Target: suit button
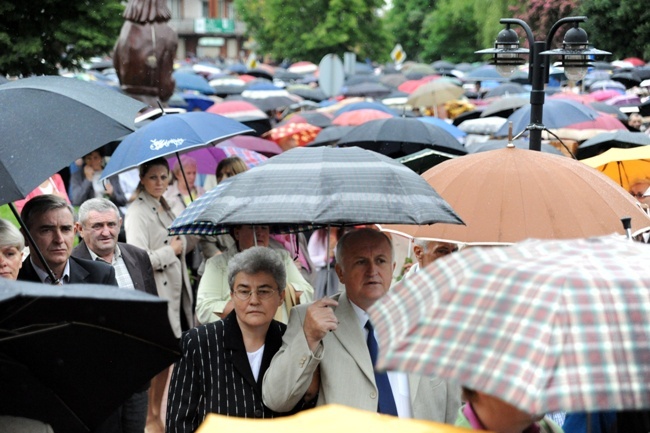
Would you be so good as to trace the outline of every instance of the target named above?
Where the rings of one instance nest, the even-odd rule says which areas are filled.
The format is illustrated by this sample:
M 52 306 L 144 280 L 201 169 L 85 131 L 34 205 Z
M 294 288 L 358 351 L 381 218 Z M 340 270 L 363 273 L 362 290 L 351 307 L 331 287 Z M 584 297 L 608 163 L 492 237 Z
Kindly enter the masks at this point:
M 263 416 L 263 411 L 259 409 L 258 409 L 254 411 L 254 416 L 257 418 L 262 418 Z
M 167 285 L 167 281 L 165 281 L 164 280 L 163 285 Z
M 303 368 L 307 360 L 307 358 L 308 357 L 304 356 L 300 359 L 299 364 L 301 368 Z
M 164 240 L 164 244 L 168 244 L 168 240 Z
M 370 394 L 370 398 L 374 399 L 377 398 L 377 393 L 374 391 L 373 390 Z

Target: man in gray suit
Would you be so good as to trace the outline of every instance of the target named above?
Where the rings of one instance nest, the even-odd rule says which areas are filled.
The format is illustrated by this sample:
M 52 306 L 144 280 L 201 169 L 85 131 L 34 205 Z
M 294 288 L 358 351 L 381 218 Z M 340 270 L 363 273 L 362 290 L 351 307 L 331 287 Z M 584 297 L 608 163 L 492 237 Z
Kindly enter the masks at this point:
M 118 284 L 121 289 L 140 290 L 157 296 L 157 292 L 151 263 L 147 252 L 140 248 L 117 241 L 120 231 L 122 221 L 117 206 L 109 200 L 102 198 L 94 198 L 86 201 L 80 206 L 76 228 L 83 240 L 72 250 L 72 256 L 83 259 L 104 262 L 113 266 Z M 95 433 L 121 432 L 126 433 L 142 433 L 145 428 L 148 400 L 147 391 L 149 387 L 148 382 L 128 398 L 118 410 L 113 413 Z
M 275 356 L 264 377 L 263 390 L 264 403 L 274 411 L 288 411 L 301 399 L 312 383 L 320 382 L 317 405 L 340 404 L 365 410 L 392 413 L 404 418 L 415 418 L 453 424 L 460 404 L 460 389 L 437 378 L 390 372 L 387 379 L 375 375 L 369 347 L 374 330 L 369 328 L 366 310 L 388 291 L 395 265 L 391 241 L 385 234 L 371 229 L 360 229 L 348 233 L 339 240 L 336 249 L 336 272 L 346 291 L 331 298 L 325 298 L 308 305 L 300 305 L 292 309 L 290 318 L 281 349 Z M 387 412 L 380 407 L 389 398 L 393 411 Z

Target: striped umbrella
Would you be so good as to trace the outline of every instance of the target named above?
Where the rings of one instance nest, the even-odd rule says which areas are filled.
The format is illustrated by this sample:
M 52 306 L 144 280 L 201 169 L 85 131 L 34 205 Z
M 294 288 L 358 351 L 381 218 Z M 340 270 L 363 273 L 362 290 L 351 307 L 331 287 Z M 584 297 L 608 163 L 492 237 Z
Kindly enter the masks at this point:
M 253 224 L 292 226 L 299 230 L 299 226 L 352 225 L 377 223 L 428 224 L 439 222 L 462 224 L 461 220 L 444 200 L 419 176 L 407 167 L 383 155 L 355 147 L 347 148 L 316 147 L 312 148 L 295 148 L 277 156 L 246 172 L 240 174 L 196 200 L 175 220 L 169 230 L 171 234 L 215 234 L 227 232 L 230 225 Z
M 646 271 L 650 258 L 648 245 L 628 241 L 616 235 L 589 239 L 553 240 L 530 240 L 508 247 L 475 247 L 441 258 L 395 287 L 369 310 L 370 319 L 375 323 L 381 351 L 377 367 L 446 378 L 473 389 L 494 395 L 528 413 L 541 414 L 553 411 L 594 411 L 650 408 L 650 318 L 647 309 L 650 304 L 650 274 Z

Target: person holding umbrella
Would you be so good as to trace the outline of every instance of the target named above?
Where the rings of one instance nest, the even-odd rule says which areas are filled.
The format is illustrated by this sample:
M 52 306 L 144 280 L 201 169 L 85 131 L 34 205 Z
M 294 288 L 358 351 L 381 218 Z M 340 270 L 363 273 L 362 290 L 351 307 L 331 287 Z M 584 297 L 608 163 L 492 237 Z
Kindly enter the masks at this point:
M 184 258 L 188 247 L 186 238 L 180 236 L 168 237 L 167 228 L 176 217 L 171 210 L 169 205 L 163 196 L 169 184 L 170 173 L 167 160 L 161 157 L 141 164 L 139 168 L 140 180 L 135 199 L 129 208 L 125 218 L 125 232 L 129 243 L 147 251 L 153 268 L 158 294 L 169 301 L 168 312 L 173 331 L 178 338 L 182 331 L 194 326 L 192 308 L 193 296 Z M 161 415 L 161 406 L 168 376 L 168 368 L 153 378 L 149 395 L 149 405 L 147 419 L 147 430 L 156 433 L 164 431 Z
M 119 207 L 127 204 L 127 199 L 120 185 L 119 179 L 116 176 L 102 183 L 100 179 L 103 168 L 103 158 L 102 154 L 99 150 L 95 150 L 83 156 L 83 162 L 80 169 L 72 173 L 70 181 L 70 189 L 71 201 L 74 206 L 79 206 L 85 201 L 91 198 L 103 197 L 109 199 Z
M 167 408 L 166 425 L 168 433 L 185 433 L 194 432 L 209 413 L 248 418 L 271 418 L 281 415 L 262 404 L 262 380 L 273 356 L 280 347 L 286 326 L 272 318 L 285 299 L 286 271 L 282 258 L 277 252 L 265 247 L 253 247 L 235 255 L 228 263 L 228 284 L 235 308 L 223 320 L 196 327 L 182 335 L 182 357 L 175 365 L 171 379 Z M 311 388 L 291 411 L 301 409 L 315 396 Z

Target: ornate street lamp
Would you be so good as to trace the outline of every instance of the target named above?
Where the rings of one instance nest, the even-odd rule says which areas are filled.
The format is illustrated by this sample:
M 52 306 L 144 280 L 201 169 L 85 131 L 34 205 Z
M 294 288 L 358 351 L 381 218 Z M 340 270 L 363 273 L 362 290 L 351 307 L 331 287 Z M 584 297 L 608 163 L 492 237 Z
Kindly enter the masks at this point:
M 545 97 L 544 86 L 548 81 L 551 55 L 561 55 L 565 74 L 569 80 L 576 82 L 584 78 L 590 65 L 589 61 L 590 56 L 611 54 L 611 53 L 589 47 L 587 33 L 579 26 L 579 22 L 585 22 L 587 18 L 583 16 L 562 18 L 553 25 L 545 41 L 536 41 L 528 24 L 519 19 L 501 19 L 500 23 L 507 27 L 499 33 L 495 42 L 494 48 L 476 51 L 477 54 L 493 54 L 492 62 L 503 77 L 510 77 L 517 67 L 525 63 L 523 55 L 529 54 L 529 80 L 532 85 L 530 100 L 531 107 L 530 116 L 530 123 L 526 129 L 530 131 L 530 149 L 539 151 L 541 147 L 541 133 L 545 128 L 542 121 L 543 115 L 543 106 Z M 561 48 L 549 50 L 554 36 L 558 28 L 567 23 L 572 23 L 573 27 L 566 32 Z M 509 27 L 515 23 L 523 28 L 532 51 L 520 47 L 518 34 Z

